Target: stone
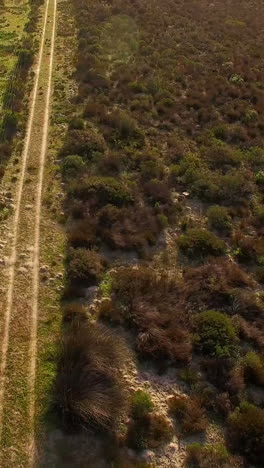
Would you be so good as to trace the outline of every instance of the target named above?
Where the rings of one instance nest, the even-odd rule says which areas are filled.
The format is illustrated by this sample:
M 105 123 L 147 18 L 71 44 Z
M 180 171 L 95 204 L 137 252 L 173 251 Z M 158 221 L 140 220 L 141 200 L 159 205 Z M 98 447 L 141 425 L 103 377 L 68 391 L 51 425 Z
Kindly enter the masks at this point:
M 32 209 L 33 205 L 31 204 L 27 204 L 26 206 L 25 204 L 25 209 L 28 210 Z
M 60 272 L 56 274 L 56 277 L 59 279 L 63 279 L 64 276 L 63 273 Z
M 42 265 L 39 270 L 41 272 L 39 273 L 44 273 L 48 272 L 49 269 L 47 265 Z
M 173 453 L 178 450 L 178 447 L 176 443 L 172 442 L 166 447 L 168 448 L 169 452 Z
M 155 453 L 153 451 L 149 450 L 144 450 L 141 455 L 141 459 L 147 462 L 148 463 L 152 463 L 155 458 Z

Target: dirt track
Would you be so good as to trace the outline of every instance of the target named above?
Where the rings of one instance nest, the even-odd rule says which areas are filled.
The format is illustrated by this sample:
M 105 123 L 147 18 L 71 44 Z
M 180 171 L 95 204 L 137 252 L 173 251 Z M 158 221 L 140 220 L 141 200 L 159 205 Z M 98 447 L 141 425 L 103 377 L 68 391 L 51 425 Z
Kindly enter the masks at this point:
M 52 91 L 52 75 L 54 58 L 57 0 L 45 0 L 39 54 L 35 68 L 34 86 L 30 102 L 28 125 L 21 158 L 17 184 L 10 187 L 12 171 L 11 163 L 1 189 L 12 193 L 14 201 L 13 215 L 1 229 L 1 236 L 8 236 L 12 240 L 6 247 L 2 270 L 0 274 L 1 281 L 5 286 L 6 296 L 1 297 L 1 309 L 0 324 L 1 328 L 0 407 L 1 467 L 34 466 L 34 432 L 35 398 L 34 394 L 36 369 L 38 314 L 39 276 L 39 245 L 43 179 L 48 139 L 49 113 Z

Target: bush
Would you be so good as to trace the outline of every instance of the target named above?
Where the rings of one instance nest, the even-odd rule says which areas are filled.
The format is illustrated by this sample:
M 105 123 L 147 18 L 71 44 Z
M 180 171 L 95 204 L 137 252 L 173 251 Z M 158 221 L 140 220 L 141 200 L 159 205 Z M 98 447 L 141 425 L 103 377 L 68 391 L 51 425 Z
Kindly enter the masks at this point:
M 68 280 L 78 284 L 78 282 L 91 285 L 97 283 L 100 277 L 104 270 L 105 262 L 101 255 L 95 251 L 82 248 L 78 248 L 74 249 L 69 249 L 67 267 L 67 274 Z
M 147 419 L 149 423 L 147 438 L 148 442 L 148 446 L 151 448 L 155 448 L 164 443 L 166 443 L 172 439 L 174 431 L 173 427 L 170 421 L 167 417 L 162 414 L 153 412 L 148 415 Z
M 82 118 L 78 117 L 74 117 L 70 120 L 69 125 L 69 129 L 72 130 L 83 130 L 84 128 L 84 120 Z
M 244 368 L 245 378 L 257 385 L 261 385 L 264 386 L 264 358 L 256 353 L 257 352 L 248 352 L 245 357 L 244 360 Z
M 259 464 L 261 467 L 264 457 L 264 410 L 248 403 L 244 403 L 231 414 L 228 420 L 228 438 L 232 449 L 245 456 L 249 462 Z
M 217 169 L 224 170 L 225 166 L 237 166 L 241 163 L 242 157 L 242 152 L 233 149 L 226 144 L 220 143 L 204 151 L 203 155 L 205 159 L 212 169 Z
M 85 160 L 91 160 L 96 154 L 100 154 L 104 153 L 106 148 L 104 140 L 96 131 L 91 129 L 87 130 L 70 130 L 67 135 L 65 143 L 61 151 L 61 156 L 75 155 L 79 155 Z
M 237 337 L 235 329 L 230 318 L 223 313 L 211 310 L 204 312 L 198 314 L 195 319 L 197 334 L 195 341 L 198 350 L 209 356 L 214 356 L 220 358 L 232 357 L 236 354 L 237 348 Z
M 131 411 L 133 418 L 137 419 L 145 416 L 150 413 L 153 409 L 154 407 L 153 403 L 149 394 L 141 390 L 138 390 L 133 394 L 131 404 Z
M 218 256 L 224 254 L 225 250 L 225 245 L 223 241 L 216 236 L 211 232 L 205 229 L 191 228 L 186 233 L 181 235 L 178 240 L 178 245 L 181 251 L 187 256 L 191 258 L 195 258 L 196 257 L 201 258 L 207 256 Z
M 98 325 L 80 326 L 76 324 L 65 336 L 62 345 L 55 384 L 55 405 L 65 425 L 82 428 L 87 426 L 97 428 L 113 430 L 118 418 L 123 414 L 126 398 L 120 371 L 129 355 L 124 343 L 114 334 L 104 327 Z
M 172 438 L 173 434 L 173 427 L 169 419 L 165 416 L 154 411 L 150 412 L 144 413 L 140 416 L 140 415 L 135 419 L 131 420 L 128 429 L 126 438 L 126 442 L 128 446 L 136 450 L 141 450 L 147 448 L 156 448 L 163 444 L 168 442 Z
M 264 185 L 264 171 L 259 171 L 256 175 L 255 180 L 257 185 L 261 186 L 262 188 Z
M 221 232 L 226 233 L 230 232 L 232 226 L 231 223 L 231 219 L 226 208 L 218 205 L 213 205 L 215 206 L 210 207 L 207 212 L 208 220 L 209 227 L 217 230 Z
M 137 142 L 136 146 L 142 146 L 144 142 L 144 137 L 140 130 L 138 129 L 136 121 L 128 114 L 124 110 L 116 109 L 104 117 L 104 123 L 113 129 L 114 133 L 112 133 L 111 138 L 112 142 L 116 142 L 119 139 L 127 141 L 136 143 Z
M 186 268 L 184 274 L 184 285 L 182 291 L 183 296 L 189 310 L 202 310 L 206 307 L 208 309 L 214 308 L 219 309 L 230 307 L 231 309 L 234 299 L 234 288 L 252 288 L 254 284 L 253 280 L 235 263 L 223 258 L 220 258 L 206 264 L 195 268 Z
M 252 182 L 252 178 L 251 173 L 244 170 L 234 170 L 229 172 L 222 177 L 220 181 L 220 188 L 221 198 L 231 205 L 237 204 L 241 203 L 244 204 L 254 189 Z
M 193 398 L 181 395 L 174 395 L 169 401 L 169 407 L 171 412 L 175 418 L 179 421 L 180 425 L 181 431 L 186 434 L 190 434 L 205 431 L 208 425 L 208 421 L 206 417 L 205 410 L 202 408 L 200 399 L 197 397 L 193 397 Z
M 63 176 L 66 178 L 74 178 L 79 174 L 80 174 L 84 171 L 85 165 L 84 161 L 83 160 L 80 156 L 76 155 L 69 155 L 64 158 L 62 164 L 62 168 L 61 168 Z
M 165 203 L 169 203 L 171 198 L 170 196 L 170 192 L 168 186 L 165 182 L 160 181 L 156 179 L 153 179 L 148 182 L 145 183 L 143 188 L 146 195 L 149 199 L 151 203 L 157 203 L 155 202 Z
M 4 130 L 5 128 L 5 133 L 7 137 L 8 138 L 12 138 L 12 136 L 16 133 L 19 119 L 18 118 L 18 114 L 12 111 L 8 110 L 6 110 L 3 117 L 3 123 L 2 123 Z
M 120 206 L 134 202 L 133 201 L 133 197 L 126 185 L 117 179 L 110 177 L 89 177 L 79 182 L 79 181 L 72 184 L 69 191 L 69 194 L 74 197 L 78 198 L 82 200 L 94 200 L 98 204 L 102 206 L 109 204 Z
M 87 319 L 87 311 L 83 304 L 76 303 L 70 303 L 72 304 L 68 304 L 64 307 L 63 314 L 63 321 L 70 324 L 76 320 L 81 322 L 84 321 L 84 323 Z
M 18 55 L 18 62 L 19 66 L 25 69 L 29 68 L 33 63 L 33 52 L 30 50 L 24 49 L 20 49 Z
M 203 446 L 199 443 L 193 443 L 187 447 L 187 454 L 186 458 L 187 466 L 194 466 L 198 468 L 227 468 L 231 467 L 236 468 L 243 467 L 242 461 L 235 457 L 230 455 L 225 445 L 219 444 L 212 445 L 208 444 Z

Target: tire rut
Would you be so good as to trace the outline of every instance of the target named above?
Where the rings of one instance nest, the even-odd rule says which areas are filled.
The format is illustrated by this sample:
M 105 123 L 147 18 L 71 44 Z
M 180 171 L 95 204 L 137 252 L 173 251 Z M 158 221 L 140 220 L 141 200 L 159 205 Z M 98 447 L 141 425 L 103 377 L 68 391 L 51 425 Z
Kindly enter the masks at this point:
M 0 411 L 1 467 L 8 466 L 34 466 L 35 386 L 37 350 L 39 275 L 39 249 L 41 210 L 45 160 L 47 151 L 50 103 L 52 92 L 52 75 L 54 60 L 57 0 L 45 0 L 44 13 L 39 52 L 35 70 L 35 78 L 32 94 L 25 140 L 21 160 L 20 177 L 16 189 L 15 208 L 10 231 L 12 240 L 9 252 L 5 280 L 7 288 L 7 293 L 3 302 L 2 327 L 1 336 L 2 340 L 0 374 Z M 32 248 L 31 264 L 28 270 L 22 274 L 18 267 L 21 258 L 25 256 L 25 250 Z M 36 170 L 29 183 L 28 170 L 31 166 Z

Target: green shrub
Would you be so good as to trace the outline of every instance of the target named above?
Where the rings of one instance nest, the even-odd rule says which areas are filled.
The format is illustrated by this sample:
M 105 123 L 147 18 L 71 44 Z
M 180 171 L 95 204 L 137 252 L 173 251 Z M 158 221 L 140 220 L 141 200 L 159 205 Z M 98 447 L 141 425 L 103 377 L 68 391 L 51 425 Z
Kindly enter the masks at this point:
M 247 353 L 244 359 L 244 367 L 245 377 L 250 381 L 257 385 L 261 385 L 264 386 L 264 358 L 255 352 L 252 351 Z
M 84 129 L 84 120 L 82 118 L 78 117 L 74 117 L 70 120 L 69 125 L 69 129 L 72 130 L 80 130 Z
M 249 462 L 261 465 L 264 459 L 264 410 L 253 405 L 246 403 L 241 405 L 229 416 L 227 431 L 229 441 L 232 449 L 245 456 Z
M 146 88 L 144 84 L 138 81 L 134 81 L 134 82 L 129 83 L 128 88 L 135 93 L 146 93 Z
M 85 164 L 81 156 L 75 155 L 69 155 L 64 158 L 62 164 L 62 168 L 61 168 L 63 176 L 67 178 L 74 178 L 79 174 L 80 174 L 84 171 L 85 165 Z
M 136 122 L 129 114 L 122 110 L 117 109 L 106 115 L 103 122 L 110 126 L 116 132 L 116 136 L 114 133 L 112 136 L 113 139 L 130 140 L 132 143 L 132 140 L 137 140 L 142 144 L 144 139 L 143 135 L 138 128 Z
M 97 177 L 89 177 L 85 179 L 80 182 L 78 181 L 72 184 L 69 190 L 70 195 L 74 197 L 78 198 L 82 200 L 88 200 L 92 199 L 97 201 L 99 205 L 103 206 L 109 204 L 120 206 L 128 204 L 133 202 L 133 197 L 124 183 L 115 178 L 109 177 Z
M 70 281 L 78 283 L 79 282 L 81 283 L 96 284 L 100 277 L 103 272 L 104 268 L 105 262 L 101 255 L 95 251 L 83 248 L 79 248 L 75 249 L 71 248 L 69 251 L 67 261 L 67 276 Z
M 264 171 L 259 171 L 256 175 L 255 180 L 257 185 L 261 186 L 262 188 L 264 185 Z
M 197 397 L 192 398 L 187 396 L 181 395 L 174 395 L 169 401 L 169 408 L 174 417 L 177 419 L 180 424 L 181 431 L 186 434 L 190 434 L 204 431 L 208 425 L 208 421 L 204 409 L 202 408 L 200 399 Z
M 133 394 L 131 404 L 131 411 L 133 418 L 137 419 L 145 416 L 151 412 L 153 410 L 154 406 L 150 396 L 148 393 L 141 390 L 138 390 Z
M 65 143 L 61 151 L 61 156 L 76 155 L 82 156 L 86 160 L 91 160 L 97 153 L 101 154 L 105 152 L 106 146 L 103 137 L 99 135 L 96 131 L 91 129 L 85 130 L 70 130 L 67 135 Z
M 242 154 L 239 150 L 235 150 L 227 145 L 223 143 L 219 143 L 205 150 L 201 153 L 211 168 L 223 170 L 224 166 L 238 166 L 241 162 L 242 158 Z
M 215 206 L 210 207 L 207 212 L 208 220 L 209 227 L 218 230 L 218 231 L 226 233 L 230 232 L 231 228 L 231 219 L 226 208 L 218 205 L 213 205 Z
M 203 446 L 199 443 L 193 443 L 187 447 L 187 454 L 186 458 L 187 466 L 194 466 L 198 468 L 227 468 L 230 466 L 236 467 L 241 466 L 239 462 L 236 463 L 236 460 L 229 453 L 225 445 L 221 444 L 214 444 L 216 445 L 207 444 Z
M 211 310 L 200 313 L 195 317 L 195 320 L 197 335 L 195 340 L 197 348 L 203 353 L 210 356 L 215 356 L 221 358 L 234 356 L 237 349 L 236 342 L 237 344 L 237 334 L 230 318 L 226 315 L 220 312 Z
M 218 256 L 224 254 L 225 250 L 225 245 L 223 241 L 216 236 L 211 232 L 205 229 L 192 228 L 178 238 L 178 245 L 181 251 L 187 256 L 191 258 L 195 258 L 196 257 L 201 258 L 207 256 Z
M 234 171 L 229 172 L 222 177 L 220 181 L 221 191 L 221 198 L 232 205 L 238 203 L 245 203 L 245 201 L 249 196 L 252 192 L 253 188 L 251 181 L 251 175 L 241 170 Z

